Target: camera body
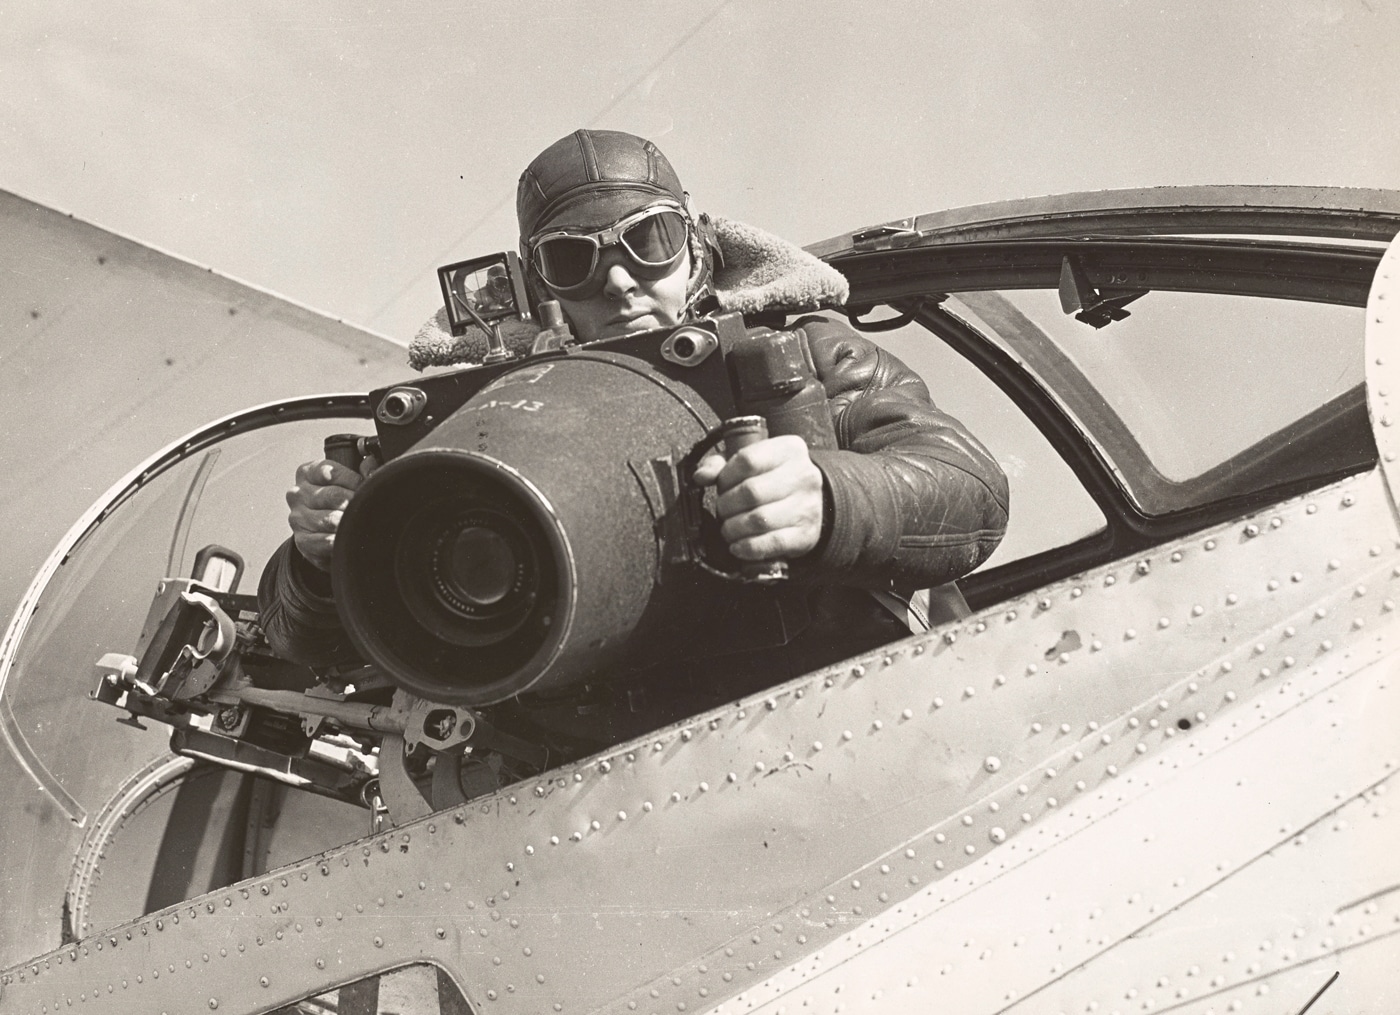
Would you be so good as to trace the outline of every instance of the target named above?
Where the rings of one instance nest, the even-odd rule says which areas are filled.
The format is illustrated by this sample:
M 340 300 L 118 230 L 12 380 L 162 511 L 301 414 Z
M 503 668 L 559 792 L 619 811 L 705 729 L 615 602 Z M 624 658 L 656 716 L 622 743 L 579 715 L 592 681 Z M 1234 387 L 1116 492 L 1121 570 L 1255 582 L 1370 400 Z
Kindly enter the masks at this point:
M 332 580 L 341 621 L 359 650 L 401 687 L 423 698 L 468 706 L 487 705 L 526 691 L 557 689 L 615 669 L 639 640 L 675 616 L 698 569 L 737 581 L 780 581 L 782 565 L 745 565 L 728 554 L 703 492 L 689 481 L 700 456 L 711 448 L 767 435 L 798 434 L 812 447 L 835 447 L 835 434 L 803 331 L 747 327 L 740 314 L 721 314 L 676 326 L 584 345 L 553 342 L 531 355 L 439 374 L 372 392 L 381 467 L 356 493 L 338 528 Z

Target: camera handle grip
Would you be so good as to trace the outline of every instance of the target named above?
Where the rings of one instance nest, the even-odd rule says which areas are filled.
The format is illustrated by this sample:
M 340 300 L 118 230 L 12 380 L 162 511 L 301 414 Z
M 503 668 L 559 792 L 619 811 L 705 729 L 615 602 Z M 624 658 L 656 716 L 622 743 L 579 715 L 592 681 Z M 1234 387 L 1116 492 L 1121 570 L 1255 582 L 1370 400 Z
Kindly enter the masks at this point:
M 722 424 L 724 453 L 727 458 L 731 458 L 744 448 L 768 438 L 769 434 L 767 419 L 760 415 L 733 417 Z M 741 580 L 751 583 L 769 583 L 788 579 L 788 565 L 782 561 L 747 561 L 742 563 L 739 569 Z
M 785 580 L 788 576 L 788 565 L 781 561 L 739 562 L 738 570 L 729 571 L 708 562 L 702 546 L 701 527 L 703 488 L 696 486 L 691 478 L 701 459 L 712 450 L 720 448 L 726 457 L 731 457 L 741 449 L 768 437 L 768 422 L 759 414 L 727 418 L 711 431 L 675 464 L 674 479 L 683 516 L 687 548 L 682 558 L 696 563 L 705 571 L 728 580 L 749 583 L 766 584 Z
M 328 435 L 323 441 L 323 452 L 325 459 L 332 461 L 358 472 L 367 456 L 378 453 L 378 438 L 346 433 Z

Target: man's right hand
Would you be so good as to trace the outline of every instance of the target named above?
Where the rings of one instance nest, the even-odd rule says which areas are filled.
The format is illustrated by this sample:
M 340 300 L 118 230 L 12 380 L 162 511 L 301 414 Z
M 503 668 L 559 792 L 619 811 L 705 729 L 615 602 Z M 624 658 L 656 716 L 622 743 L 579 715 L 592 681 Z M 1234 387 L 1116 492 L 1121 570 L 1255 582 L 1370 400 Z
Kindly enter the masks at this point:
M 296 485 L 285 493 L 290 510 L 289 521 L 296 549 L 313 565 L 323 571 L 329 571 L 335 534 L 347 504 L 365 477 L 346 466 L 329 460 L 301 464 L 296 473 Z M 372 469 L 372 464 L 365 471 L 366 477 Z

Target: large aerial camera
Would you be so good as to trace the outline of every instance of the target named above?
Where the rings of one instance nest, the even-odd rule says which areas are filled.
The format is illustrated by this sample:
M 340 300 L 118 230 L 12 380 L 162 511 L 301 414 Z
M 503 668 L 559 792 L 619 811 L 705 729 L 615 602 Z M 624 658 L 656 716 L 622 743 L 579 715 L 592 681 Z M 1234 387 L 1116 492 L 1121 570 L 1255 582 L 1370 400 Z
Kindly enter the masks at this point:
M 515 255 L 503 254 L 446 267 L 440 277 L 454 332 L 473 324 L 489 338 L 485 364 L 373 392 L 382 465 L 355 494 L 338 531 L 332 575 L 336 601 L 347 631 L 363 654 L 411 692 L 454 704 L 485 705 L 525 691 L 556 688 L 614 666 L 635 639 L 675 608 L 691 573 L 699 569 L 748 581 L 780 581 L 781 565 L 742 566 L 711 537 L 708 514 L 689 477 L 701 453 L 717 445 L 728 451 L 765 435 L 796 433 L 818 448 L 836 446 L 825 398 L 802 330 L 749 329 L 736 313 L 584 346 L 574 343 L 554 304 L 541 305 L 542 328 L 530 354 L 511 357 L 498 334 L 501 319 L 526 316 Z
M 478 709 L 524 693 L 551 693 L 613 673 L 646 656 L 648 639 L 684 624 L 697 587 L 718 581 L 779 585 L 787 578 L 785 564 L 742 562 L 728 554 L 706 493 L 690 480 L 701 457 L 713 449 L 725 455 L 768 435 L 797 434 L 815 448 L 835 448 L 836 436 L 804 331 L 747 326 L 741 315 L 718 313 L 675 327 L 578 344 L 554 302 L 530 308 L 518 257 L 504 253 L 447 266 L 439 271 L 451 331 L 485 339 L 484 361 L 371 392 L 377 434 L 328 436 L 326 454 L 356 468 L 367 453 L 381 462 L 355 493 L 337 532 L 330 578 L 342 624 L 369 666 L 351 677 L 268 689 L 257 668 L 237 664 L 241 653 L 266 668 L 267 647 L 240 601 L 241 628 L 220 619 L 220 596 L 194 582 L 166 580 L 135 657 L 105 657 L 100 699 L 180 727 L 180 716 L 205 712 L 214 720 L 181 731 L 177 749 L 231 763 L 249 758 L 209 738 L 242 738 L 249 716 L 265 724 L 270 713 L 299 717 L 305 738 L 346 731 L 362 748 L 387 734 L 448 754 L 492 737 Z M 502 327 L 537 323 L 533 343 L 508 349 Z M 259 735 L 260 750 L 291 757 L 287 742 Z M 372 691 L 394 688 L 392 708 Z

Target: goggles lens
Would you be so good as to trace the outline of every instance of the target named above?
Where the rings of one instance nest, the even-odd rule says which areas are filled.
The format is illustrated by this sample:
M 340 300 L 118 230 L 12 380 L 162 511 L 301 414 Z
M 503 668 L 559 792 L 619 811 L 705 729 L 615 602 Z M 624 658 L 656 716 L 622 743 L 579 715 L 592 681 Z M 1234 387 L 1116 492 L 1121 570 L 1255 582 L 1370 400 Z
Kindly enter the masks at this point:
M 648 209 L 624 219 L 605 229 L 590 233 L 549 233 L 534 242 L 532 256 L 535 268 L 551 289 L 561 293 L 582 289 L 595 281 L 601 250 L 614 244 L 620 247 L 632 263 L 632 270 L 642 279 L 653 280 L 666 276 L 686 248 L 688 229 L 687 218 L 678 210 L 664 205 Z

